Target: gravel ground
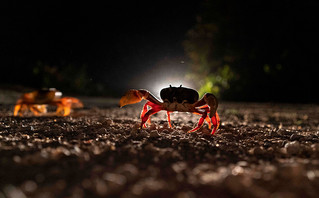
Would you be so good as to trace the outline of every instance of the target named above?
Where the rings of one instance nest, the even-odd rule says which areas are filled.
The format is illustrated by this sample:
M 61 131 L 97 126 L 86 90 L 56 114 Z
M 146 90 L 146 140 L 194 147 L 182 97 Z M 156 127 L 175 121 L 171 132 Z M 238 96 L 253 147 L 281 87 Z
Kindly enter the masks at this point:
M 28 116 L 24 117 L 12 117 L 12 105 L 0 105 L 0 197 L 18 198 L 31 197 L 113 197 L 127 198 L 144 197 L 167 197 L 188 198 L 211 197 L 283 197 L 287 198 L 302 197 L 318 197 L 319 191 L 319 105 L 266 104 L 244 103 L 222 103 L 218 110 L 222 123 L 219 130 L 214 136 L 210 136 L 206 123 L 200 131 L 190 134 L 185 133 L 196 124 L 199 116 L 185 113 L 172 114 L 173 129 L 168 128 L 164 111 L 152 116 L 152 124 L 146 129 L 138 130 L 141 105 L 133 105 L 123 108 L 87 105 L 86 109 L 76 110 L 68 117 L 57 117 L 52 114 L 39 117 Z

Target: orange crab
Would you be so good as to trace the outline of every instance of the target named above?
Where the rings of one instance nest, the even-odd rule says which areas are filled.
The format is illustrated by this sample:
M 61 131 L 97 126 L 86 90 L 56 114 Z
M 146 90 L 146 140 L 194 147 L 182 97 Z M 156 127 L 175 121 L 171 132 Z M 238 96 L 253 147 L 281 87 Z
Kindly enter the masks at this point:
M 136 90 L 134 89 L 130 90 L 121 98 L 119 103 L 120 107 L 130 104 L 138 103 L 143 99 L 148 100 L 144 106 L 141 115 L 141 128 L 146 127 L 145 123 L 149 120 L 150 116 L 162 110 L 166 110 L 168 123 L 170 128 L 172 128 L 170 121 L 170 113 L 175 111 L 180 112 L 190 112 L 202 115 L 196 127 L 188 132 L 194 132 L 200 129 L 204 123 L 204 120 L 206 120 L 210 130 L 212 123 L 214 128 L 211 130 L 211 134 L 214 134 L 218 128 L 220 124 L 220 120 L 217 111 L 218 103 L 217 99 L 214 95 L 210 93 L 206 93 L 203 98 L 199 100 L 199 95 L 197 91 L 189 88 L 181 87 L 174 87 L 170 86 L 170 87 L 162 89 L 160 93 L 160 96 L 163 101 L 162 103 L 147 90 Z M 150 108 L 148 111 L 148 106 Z
M 62 93 L 54 88 L 49 88 L 51 89 L 43 89 L 23 94 L 20 98 L 21 99 L 18 99 L 14 108 L 14 116 L 20 115 L 21 117 L 26 111 L 30 110 L 36 116 L 42 113 L 46 113 L 47 111 L 47 105 L 50 105 L 57 106 L 56 113 L 56 115 L 64 116 L 68 116 L 70 114 L 71 108 L 82 108 L 83 104 L 79 99 L 71 97 L 65 97 L 61 98 L 62 94 Z

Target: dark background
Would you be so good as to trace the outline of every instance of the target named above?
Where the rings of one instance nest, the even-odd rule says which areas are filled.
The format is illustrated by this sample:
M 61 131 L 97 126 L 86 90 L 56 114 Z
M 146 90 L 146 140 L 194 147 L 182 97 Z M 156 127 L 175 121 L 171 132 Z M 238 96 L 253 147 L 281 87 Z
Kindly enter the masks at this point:
M 313 0 L 297 1 L 252 1 L 238 2 L 234 0 L 227 1 L 213 0 L 205 1 L 127 1 L 97 3 L 78 1 L 74 2 L 58 1 L 47 1 L 40 3 L 34 3 L 13 1 L 2 3 L 1 29 L 1 67 L 0 86 L 7 89 L 19 87 L 39 88 L 44 87 L 56 87 L 66 93 L 118 97 L 130 88 L 144 88 L 156 93 L 161 89 L 170 84 L 178 86 L 180 84 L 198 89 L 204 86 L 200 79 L 208 81 L 221 78 L 215 76 L 226 64 L 231 68 L 232 75 L 226 75 L 227 86 L 216 83 L 216 87 L 221 87 L 214 93 L 224 100 L 241 101 L 302 102 L 318 102 L 316 95 L 318 83 L 317 39 L 318 35 L 317 26 L 318 1 Z M 209 30 L 209 36 L 201 36 L 199 41 L 195 35 L 190 36 L 189 31 L 200 31 L 204 24 L 211 24 L 214 30 Z M 204 56 L 202 51 L 189 48 L 189 46 L 201 46 L 201 42 L 208 44 L 208 53 Z M 189 52 L 195 52 L 209 63 L 203 66 L 192 57 Z M 186 77 L 196 73 L 197 79 Z M 219 64 L 211 64 L 216 60 Z M 208 78 L 211 73 L 213 77 Z

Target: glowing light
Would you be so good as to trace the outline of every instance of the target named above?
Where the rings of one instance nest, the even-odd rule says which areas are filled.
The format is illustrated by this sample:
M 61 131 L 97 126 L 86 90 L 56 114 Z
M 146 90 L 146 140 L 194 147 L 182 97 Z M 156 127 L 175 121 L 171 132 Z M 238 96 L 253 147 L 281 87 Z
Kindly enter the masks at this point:
M 154 66 L 150 66 L 148 70 L 144 70 L 144 72 L 132 79 L 131 88 L 138 89 L 144 89 L 148 90 L 155 96 L 159 99 L 161 89 L 171 86 L 178 87 L 181 85 L 184 87 L 195 89 L 195 86 L 191 82 L 191 81 L 186 78 L 186 74 L 188 70 L 188 65 L 183 61 L 179 58 L 174 58 L 170 59 L 164 59 L 160 61 Z

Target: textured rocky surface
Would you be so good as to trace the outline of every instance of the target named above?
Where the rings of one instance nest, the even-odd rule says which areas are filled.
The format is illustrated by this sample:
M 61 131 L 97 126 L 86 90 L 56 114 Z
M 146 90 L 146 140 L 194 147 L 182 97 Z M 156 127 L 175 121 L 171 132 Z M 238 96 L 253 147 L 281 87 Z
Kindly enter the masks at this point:
M 139 115 L 142 105 L 133 105 L 122 109 L 115 107 L 107 108 L 90 106 L 86 109 L 74 111 L 69 117 L 57 117 L 50 114 L 40 117 L 12 117 L 12 106 L 6 105 L 0 106 L 0 197 L 119 197 L 123 198 L 146 197 L 176 197 L 180 198 L 215 197 L 317 197 L 319 190 L 319 105 L 305 105 L 238 103 L 221 103 L 219 110 L 222 124 L 216 135 L 210 136 L 206 123 L 200 131 L 190 134 L 185 133 L 196 124 L 199 116 L 185 113 L 172 114 L 173 129 L 168 128 L 164 111 L 152 117 L 152 124 L 146 129 L 139 130 Z

